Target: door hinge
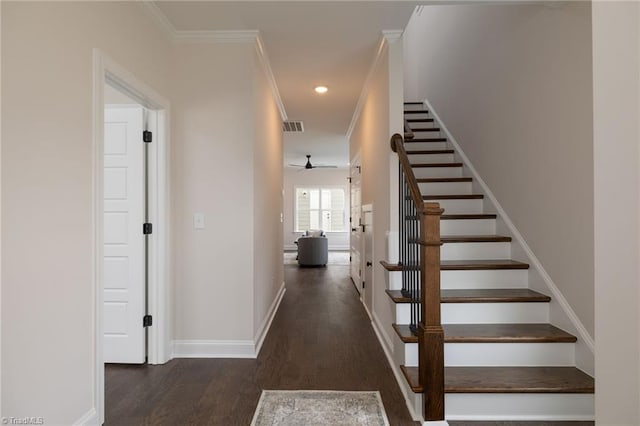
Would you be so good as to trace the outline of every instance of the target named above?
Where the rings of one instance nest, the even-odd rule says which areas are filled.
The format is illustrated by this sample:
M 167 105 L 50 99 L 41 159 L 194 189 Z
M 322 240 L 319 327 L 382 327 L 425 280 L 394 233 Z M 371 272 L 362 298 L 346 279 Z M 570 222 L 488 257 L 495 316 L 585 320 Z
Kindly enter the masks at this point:
M 365 286 L 365 281 L 363 281 L 362 283 L 362 287 L 364 290 Z
M 143 142 L 147 143 L 151 143 L 152 141 L 152 132 L 150 131 L 144 130 L 143 133 Z
M 351 183 L 352 182 L 352 178 L 351 177 L 347 177 L 348 182 Z
M 352 257 L 350 254 L 349 259 L 350 263 L 352 261 Z
M 150 315 L 145 315 L 143 318 L 143 327 L 147 327 L 152 326 L 152 316 Z
M 150 223 L 144 223 L 143 226 L 143 234 L 145 235 L 152 234 L 152 224 Z

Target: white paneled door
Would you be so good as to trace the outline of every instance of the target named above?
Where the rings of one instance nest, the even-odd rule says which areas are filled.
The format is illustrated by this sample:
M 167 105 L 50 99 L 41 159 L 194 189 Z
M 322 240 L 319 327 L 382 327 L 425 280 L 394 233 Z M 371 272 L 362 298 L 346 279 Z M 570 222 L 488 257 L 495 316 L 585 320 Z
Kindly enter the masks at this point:
M 104 143 L 104 319 L 104 361 L 108 363 L 145 363 L 145 332 L 143 326 L 143 317 L 145 313 L 145 237 L 143 233 L 145 184 L 144 175 L 144 148 L 142 139 L 143 125 L 143 109 L 138 106 L 122 108 L 105 108 Z
M 351 200 L 350 207 L 351 211 L 350 216 L 350 253 L 351 257 L 350 270 L 350 274 L 358 292 L 362 292 L 362 281 L 361 248 L 362 246 L 361 239 L 361 170 L 359 156 L 351 160 L 350 177 L 350 194 Z

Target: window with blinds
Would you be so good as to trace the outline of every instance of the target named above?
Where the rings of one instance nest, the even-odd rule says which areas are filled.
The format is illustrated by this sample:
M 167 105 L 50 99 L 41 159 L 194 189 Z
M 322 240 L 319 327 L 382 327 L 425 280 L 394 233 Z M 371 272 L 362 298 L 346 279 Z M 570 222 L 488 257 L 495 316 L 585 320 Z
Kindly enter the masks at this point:
M 341 232 L 346 231 L 346 227 L 345 192 L 343 188 L 319 188 L 296 188 L 296 231 L 301 232 L 311 229 L 321 229 L 326 232 Z

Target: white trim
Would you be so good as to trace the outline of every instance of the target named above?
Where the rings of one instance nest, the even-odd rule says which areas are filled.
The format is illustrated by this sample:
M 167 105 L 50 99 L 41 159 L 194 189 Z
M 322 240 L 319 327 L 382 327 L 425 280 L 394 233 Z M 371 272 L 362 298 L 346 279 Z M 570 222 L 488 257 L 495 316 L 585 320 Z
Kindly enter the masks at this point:
M 401 38 L 404 30 L 382 30 L 376 53 L 372 61 L 359 98 L 346 134 L 347 141 L 350 139 L 364 106 L 369 93 L 375 72 L 380 64 L 380 60 L 385 49 L 390 42 L 395 42 Z
M 282 121 L 287 121 L 288 119 L 285 108 L 280 95 L 279 91 L 265 47 L 261 36 L 259 33 L 255 39 L 255 46 L 262 66 L 270 86 L 281 117 Z
M 254 339 L 255 345 L 255 349 L 254 351 L 256 358 L 259 354 L 265 339 L 269 331 L 274 318 L 279 308 L 281 302 L 286 291 L 284 280 L 279 290 L 268 311 L 268 313 L 265 317 Z
M 405 386 L 406 380 L 395 361 L 389 349 L 391 342 L 388 347 L 385 341 L 388 337 L 388 336 L 380 324 L 380 321 L 374 311 L 372 324 L 374 331 L 382 347 L 390 367 L 401 390 Z M 408 400 L 403 391 L 401 391 L 405 401 L 408 410 L 411 416 L 414 421 L 422 421 L 422 416 L 416 413 L 412 402 Z
M 460 157 L 493 205 L 497 211 L 498 214 L 514 237 L 521 246 L 529 261 L 538 272 L 545 283 L 551 292 L 553 297 L 558 303 L 565 313 L 590 351 L 593 356 L 595 348 L 594 339 L 588 332 L 561 292 L 528 245 L 492 192 L 474 167 L 471 162 L 435 111 L 427 99 L 424 99 L 423 102 L 427 109 L 433 116 L 440 126 L 449 141 L 454 147 L 457 153 Z
M 350 140 L 358 120 L 366 102 L 373 80 L 373 77 L 379 65 L 383 53 L 388 43 L 385 37 L 381 36 L 379 41 L 377 50 L 371 64 L 366 78 L 359 98 L 357 103 L 349 126 L 346 135 L 347 140 Z
M 92 199 L 92 259 L 94 303 L 95 386 L 94 393 L 94 406 L 99 424 L 104 422 L 104 368 L 102 343 L 103 327 L 103 261 L 103 172 L 104 102 L 104 87 L 106 83 L 125 91 L 128 95 L 145 107 L 157 111 L 157 138 L 152 151 L 156 161 L 152 161 L 150 171 L 155 178 L 151 178 L 150 200 L 150 213 L 157 231 L 150 240 L 150 259 L 149 264 L 150 278 L 148 310 L 154 317 L 154 326 L 149 329 L 148 350 L 148 359 L 150 364 L 166 363 L 170 358 L 168 334 L 172 323 L 168 306 L 169 293 L 168 278 L 171 273 L 169 243 L 170 228 L 169 217 L 169 118 L 170 110 L 168 101 L 98 49 L 93 49 L 93 90 Z
M 427 421 L 423 422 L 423 426 L 447 426 L 450 424 L 445 420 L 441 420 L 443 421 Z
M 89 426 L 100 425 L 101 423 L 98 418 L 98 414 L 95 408 L 92 408 L 86 413 L 73 423 L 73 426 Z
M 254 341 L 250 340 L 174 340 L 172 343 L 173 350 L 172 351 L 173 358 L 255 358 L 255 346 Z
M 367 314 L 371 322 L 373 322 L 373 318 L 371 313 L 366 305 L 366 304 L 362 296 L 362 293 L 360 293 L 360 301 L 361 303 L 364 307 L 365 311 Z
M 167 17 L 159 8 L 154 1 L 148 0 L 144 0 L 139 3 L 142 8 L 146 11 L 148 16 L 152 19 L 165 35 L 173 41 L 175 39 L 177 31 L 176 30 Z
M 329 244 L 328 249 L 329 252 L 334 251 L 350 251 L 350 246 L 346 245 L 330 245 Z M 289 252 L 293 251 L 297 251 L 297 245 L 293 244 L 285 244 L 284 246 L 284 250 Z M 301 234 L 303 233 L 298 233 Z

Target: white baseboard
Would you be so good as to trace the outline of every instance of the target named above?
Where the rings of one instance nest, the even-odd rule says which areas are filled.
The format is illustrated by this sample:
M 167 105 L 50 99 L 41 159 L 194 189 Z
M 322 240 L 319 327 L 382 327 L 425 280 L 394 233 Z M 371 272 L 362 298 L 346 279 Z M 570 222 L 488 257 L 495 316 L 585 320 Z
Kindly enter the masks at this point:
M 173 358 L 256 358 L 254 341 L 250 340 L 173 340 L 172 347 Z
M 423 426 L 447 426 L 450 424 L 445 420 L 441 420 L 443 421 L 425 421 L 423 424 Z
M 283 282 L 274 300 L 271 305 L 265 318 L 254 339 L 255 343 L 255 356 L 258 356 L 265 338 L 271 326 L 273 320 L 277 312 L 283 297 L 286 291 L 285 282 Z
M 90 410 L 73 423 L 73 426 L 95 426 L 100 425 L 97 412 L 95 408 L 91 408 Z
M 375 333 L 382 347 L 388 362 L 391 368 L 395 378 L 401 390 L 405 379 L 399 367 L 395 362 L 392 353 L 387 345 L 386 340 L 388 337 L 381 325 L 374 311 L 372 324 Z M 405 403 L 411 416 L 414 421 L 422 421 L 422 416 L 415 412 L 413 405 L 410 401 L 406 399 L 404 393 Z
M 328 248 L 329 251 L 348 251 L 350 250 L 350 246 L 348 245 L 329 245 Z M 297 251 L 297 245 L 293 244 L 285 244 L 284 247 L 284 251 Z
M 283 282 L 266 315 L 261 326 L 258 331 L 254 340 L 174 340 L 172 343 L 172 358 L 257 358 L 265 338 L 268 332 L 286 290 L 284 281 Z
M 504 222 L 509 231 L 525 253 L 527 260 L 539 274 L 545 284 L 552 294 L 552 298 L 557 302 L 581 339 L 590 352 L 591 359 L 584 362 L 585 366 L 577 365 L 591 373 L 595 351 L 595 343 L 593 338 L 586 329 L 575 312 L 552 279 L 528 245 L 522 235 L 515 226 L 488 186 L 483 180 L 456 140 L 435 111 L 427 99 L 424 99 L 423 102 L 427 109 L 433 116 L 446 136 L 448 140 L 454 147 L 464 164 L 469 170 L 495 209 L 498 215 Z

